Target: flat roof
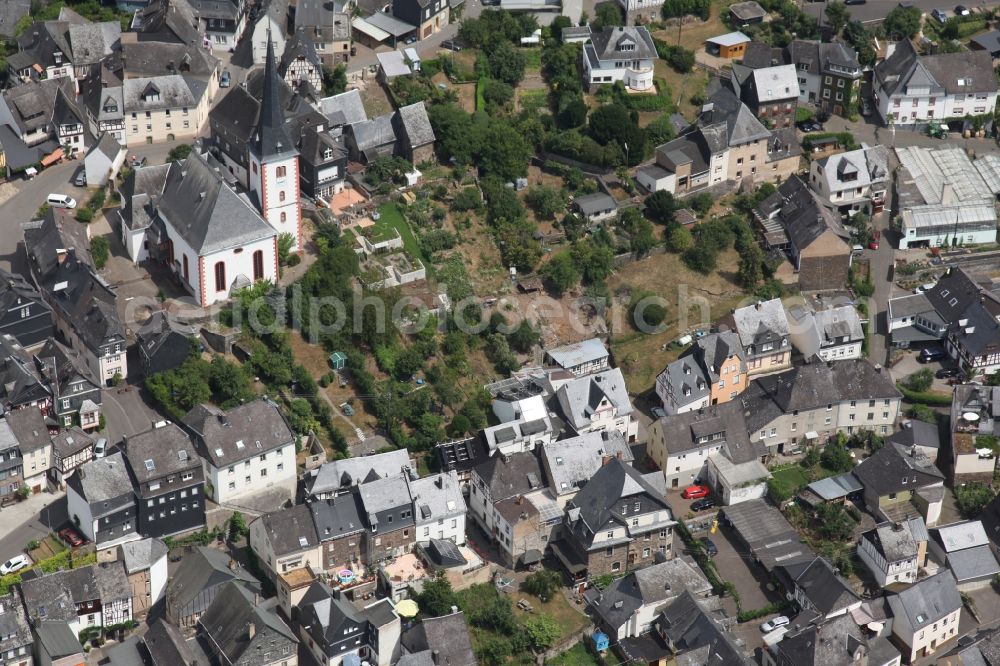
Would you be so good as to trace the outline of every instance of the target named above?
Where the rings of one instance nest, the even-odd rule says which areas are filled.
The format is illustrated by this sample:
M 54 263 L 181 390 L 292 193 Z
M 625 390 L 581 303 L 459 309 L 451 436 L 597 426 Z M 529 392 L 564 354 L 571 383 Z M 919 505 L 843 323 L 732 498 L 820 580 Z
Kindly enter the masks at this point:
M 412 73 L 410 68 L 405 61 L 402 53 L 398 51 L 391 51 L 384 53 L 376 53 L 377 58 L 381 67 L 387 77 L 405 76 Z
M 400 20 L 393 16 L 380 12 L 370 15 L 366 20 L 371 24 L 395 37 L 400 37 L 416 30 L 416 26 L 407 23 Z
M 392 35 L 372 24 L 363 18 L 359 17 L 355 17 L 352 21 L 352 27 L 362 33 L 374 39 L 379 42 L 383 42 L 389 39 Z
M 736 31 L 707 39 L 706 42 L 722 46 L 733 46 L 751 41 L 749 37 L 740 31 Z

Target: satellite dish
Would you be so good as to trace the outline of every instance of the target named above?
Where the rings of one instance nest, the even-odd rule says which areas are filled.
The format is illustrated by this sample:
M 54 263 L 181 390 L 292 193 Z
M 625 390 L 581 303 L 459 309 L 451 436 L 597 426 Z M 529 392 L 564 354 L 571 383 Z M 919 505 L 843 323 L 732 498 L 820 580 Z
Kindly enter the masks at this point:
M 972 412 L 966 412 L 962 414 L 962 418 L 967 421 L 972 422 L 977 422 L 980 418 L 979 414 Z

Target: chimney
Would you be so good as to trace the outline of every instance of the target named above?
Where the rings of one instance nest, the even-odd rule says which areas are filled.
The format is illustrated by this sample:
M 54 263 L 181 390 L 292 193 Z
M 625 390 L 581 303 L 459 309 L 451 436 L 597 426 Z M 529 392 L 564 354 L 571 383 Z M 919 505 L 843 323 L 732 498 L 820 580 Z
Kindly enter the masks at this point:
M 762 307 L 763 301 L 758 300 L 755 305 L 755 309 L 758 311 L 760 311 Z
M 56 251 L 57 262 L 60 264 L 64 263 L 68 253 L 66 249 L 62 248 L 58 248 Z
M 522 505 L 523 503 L 523 499 L 524 499 L 523 495 L 519 495 L 515 501 L 516 504 L 518 505 Z
M 438 664 L 439 660 L 439 651 L 437 650 L 433 650 L 432 653 L 431 657 L 434 664 Z
M 228 568 L 233 571 L 237 570 L 239 566 L 235 559 L 234 558 L 230 558 L 228 564 Z
M 615 456 L 619 461 L 623 460 L 623 453 L 622 451 L 618 451 Z
M 248 624 L 247 631 L 247 639 L 248 641 L 253 639 L 256 633 L 256 629 L 255 624 L 251 622 Z
M 602 456 L 602 467 L 606 465 L 612 460 L 612 456 L 606 454 Z

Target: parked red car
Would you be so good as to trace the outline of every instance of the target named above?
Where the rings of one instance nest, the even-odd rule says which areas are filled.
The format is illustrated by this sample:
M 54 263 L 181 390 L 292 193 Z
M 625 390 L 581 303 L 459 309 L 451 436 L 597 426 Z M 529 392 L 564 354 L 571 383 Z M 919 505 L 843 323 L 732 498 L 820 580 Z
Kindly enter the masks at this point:
M 682 498 L 687 499 L 697 499 L 707 497 L 710 493 L 708 486 L 698 485 L 693 485 L 684 489 L 682 493 Z
M 81 534 L 77 530 L 72 527 L 66 527 L 59 531 L 58 534 L 61 538 L 71 546 L 75 548 L 84 544 L 85 540 Z

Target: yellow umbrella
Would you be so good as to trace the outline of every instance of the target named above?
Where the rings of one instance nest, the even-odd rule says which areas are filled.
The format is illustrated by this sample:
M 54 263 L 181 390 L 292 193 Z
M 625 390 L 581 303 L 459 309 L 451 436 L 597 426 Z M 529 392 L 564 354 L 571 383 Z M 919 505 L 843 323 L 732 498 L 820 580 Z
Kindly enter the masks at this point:
M 397 612 L 401 617 L 408 618 L 414 617 L 418 614 L 419 610 L 417 603 L 414 601 L 409 599 L 405 599 L 396 604 L 395 608 Z

